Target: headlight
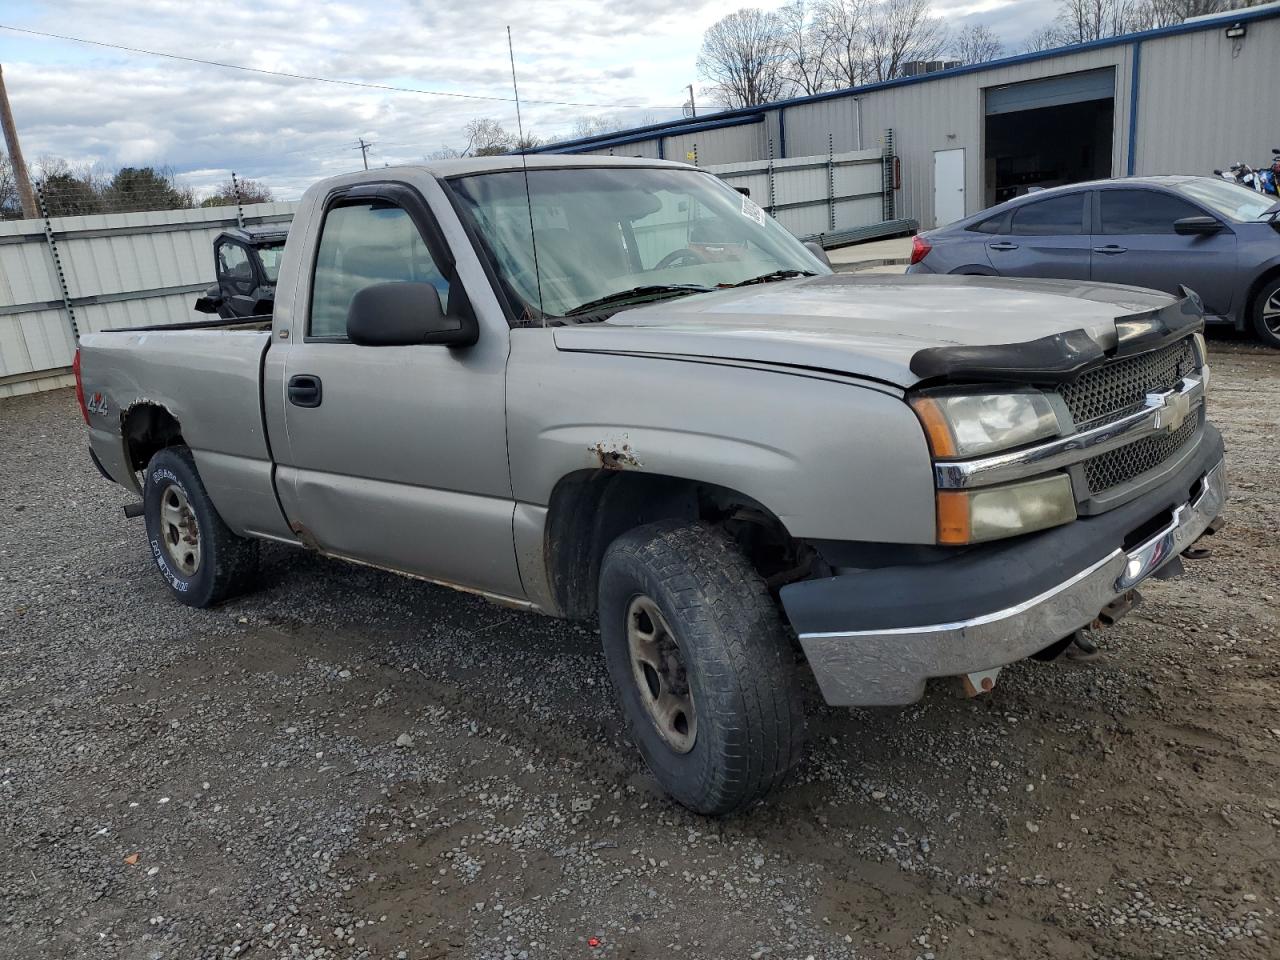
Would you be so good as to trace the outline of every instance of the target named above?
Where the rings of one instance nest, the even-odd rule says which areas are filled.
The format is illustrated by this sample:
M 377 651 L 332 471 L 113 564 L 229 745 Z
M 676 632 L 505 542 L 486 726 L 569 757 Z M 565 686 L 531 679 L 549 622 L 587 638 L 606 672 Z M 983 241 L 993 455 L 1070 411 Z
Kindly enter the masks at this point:
M 937 538 L 939 543 L 953 545 L 974 543 L 1022 534 L 1073 521 L 1077 515 L 1071 483 L 1066 474 L 1057 474 L 1052 476 L 1000 486 L 961 491 L 942 490 L 937 493 Z
M 1206 338 L 1202 332 L 1195 332 L 1193 336 L 1197 358 L 1200 366 L 1200 373 L 1202 384 L 1202 389 L 1207 393 L 1210 377 L 1210 370 L 1208 362 L 1208 354 Z
M 1007 449 L 1058 435 L 1060 429 L 1056 415 L 1047 397 L 1039 393 L 982 393 L 922 395 L 912 398 L 911 404 L 924 427 L 933 455 L 938 458 L 968 457 Z

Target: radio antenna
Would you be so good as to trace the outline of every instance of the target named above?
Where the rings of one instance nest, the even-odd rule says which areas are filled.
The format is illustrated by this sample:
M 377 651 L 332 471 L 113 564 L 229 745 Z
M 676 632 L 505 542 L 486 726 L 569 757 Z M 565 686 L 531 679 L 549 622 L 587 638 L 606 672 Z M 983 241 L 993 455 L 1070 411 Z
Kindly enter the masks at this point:
M 529 220 L 531 245 L 539 309 L 544 327 L 546 321 L 536 246 L 536 239 L 528 173 L 526 143 L 523 132 L 522 120 L 515 65 L 511 28 L 507 25 L 507 34 L 512 76 L 513 90 L 517 115 L 517 122 L 519 141 L 517 145 L 521 156 L 527 208 Z

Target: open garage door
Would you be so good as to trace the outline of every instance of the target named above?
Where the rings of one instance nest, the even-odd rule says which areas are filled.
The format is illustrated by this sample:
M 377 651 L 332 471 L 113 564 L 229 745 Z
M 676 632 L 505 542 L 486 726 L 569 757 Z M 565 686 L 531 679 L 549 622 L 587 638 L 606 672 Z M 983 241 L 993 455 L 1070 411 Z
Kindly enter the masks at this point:
M 1034 187 L 1046 187 L 1110 177 L 1114 128 L 1115 70 L 1111 67 L 985 89 L 984 199 L 987 206 L 1024 194 Z

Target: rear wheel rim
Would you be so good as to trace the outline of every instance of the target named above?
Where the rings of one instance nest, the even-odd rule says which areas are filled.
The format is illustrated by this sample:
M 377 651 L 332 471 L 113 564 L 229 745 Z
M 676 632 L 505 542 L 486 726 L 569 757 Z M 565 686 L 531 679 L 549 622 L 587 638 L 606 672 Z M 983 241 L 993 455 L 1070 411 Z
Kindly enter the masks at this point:
M 160 514 L 161 536 L 166 553 L 175 567 L 186 577 L 194 576 L 199 569 L 202 555 L 199 527 L 185 492 L 177 484 L 169 484 L 162 490 L 160 502 Z
M 1280 339 L 1280 289 L 1278 289 L 1263 303 L 1261 314 L 1263 326 L 1274 336 Z
M 641 701 L 649 718 L 668 747 L 678 754 L 688 753 L 694 746 L 697 730 L 697 716 L 683 654 L 675 637 L 656 602 L 643 594 L 631 599 L 627 613 L 627 637 L 633 678 Z

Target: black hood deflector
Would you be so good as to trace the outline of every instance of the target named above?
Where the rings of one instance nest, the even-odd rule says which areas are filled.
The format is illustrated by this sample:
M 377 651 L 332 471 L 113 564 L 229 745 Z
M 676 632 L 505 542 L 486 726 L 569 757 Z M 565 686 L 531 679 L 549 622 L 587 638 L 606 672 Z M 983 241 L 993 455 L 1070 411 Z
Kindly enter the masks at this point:
M 1001 382 L 1055 384 L 1068 382 L 1107 359 L 1106 351 L 1084 330 L 1078 329 L 1019 343 L 974 346 L 964 345 L 925 348 L 915 353 L 910 360 L 910 370 L 922 379 L 956 382 Z M 1117 345 L 1113 357 L 1124 357 L 1153 350 L 1203 328 L 1204 318 L 1202 301 L 1193 291 L 1181 286 L 1182 297 L 1167 307 L 1116 318 Z

